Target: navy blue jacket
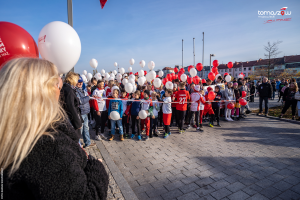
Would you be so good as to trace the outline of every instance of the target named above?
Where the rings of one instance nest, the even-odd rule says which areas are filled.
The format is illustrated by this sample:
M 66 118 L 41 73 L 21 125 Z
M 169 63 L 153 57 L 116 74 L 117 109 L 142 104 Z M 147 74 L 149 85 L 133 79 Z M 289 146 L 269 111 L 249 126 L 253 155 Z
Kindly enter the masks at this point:
M 216 96 L 214 100 L 215 101 L 220 101 L 222 97 L 222 93 L 219 91 L 220 92 L 216 92 Z M 212 102 L 212 106 L 213 108 L 217 108 L 220 107 L 220 102 Z M 218 97 L 220 98 L 217 98 Z
M 131 115 L 133 115 L 138 116 L 139 112 L 141 109 L 141 102 L 139 101 L 133 101 L 132 104 L 131 111 Z

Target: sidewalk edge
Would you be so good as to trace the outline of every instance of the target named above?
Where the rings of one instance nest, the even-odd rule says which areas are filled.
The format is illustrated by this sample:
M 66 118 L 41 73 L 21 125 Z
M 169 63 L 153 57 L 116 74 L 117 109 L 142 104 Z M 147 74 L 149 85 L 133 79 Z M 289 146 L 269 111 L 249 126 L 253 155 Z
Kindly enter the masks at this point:
M 284 118 L 282 118 L 271 116 L 258 115 L 255 113 L 251 113 L 251 115 L 254 115 L 260 117 L 264 117 L 277 120 L 282 121 L 283 121 L 295 124 L 300 124 L 300 121 L 292 120 Z
M 103 158 L 105 161 L 115 180 L 115 181 L 119 187 L 119 188 L 125 199 L 126 200 L 138 200 L 138 199 L 131 187 L 130 187 L 128 183 L 110 156 L 102 141 L 97 141 L 96 144 L 99 149 L 101 153 Z

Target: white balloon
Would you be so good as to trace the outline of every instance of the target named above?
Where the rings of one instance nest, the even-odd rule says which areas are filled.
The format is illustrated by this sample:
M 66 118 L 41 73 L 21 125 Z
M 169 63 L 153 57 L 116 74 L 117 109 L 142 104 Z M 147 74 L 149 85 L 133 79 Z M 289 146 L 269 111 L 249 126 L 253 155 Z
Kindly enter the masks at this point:
M 155 66 L 155 63 L 152 61 L 151 60 L 148 64 L 148 68 L 151 70 L 153 70 Z
M 118 66 L 117 62 L 115 62 L 114 65 L 116 68 Z
M 164 73 L 163 71 L 159 71 L 158 73 L 159 77 L 163 77 Z
M 128 83 L 128 79 L 123 79 L 122 82 L 123 85 L 127 85 L 125 84 Z
M 143 84 L 144 86 L 145 80 L 142 78 L 144 77 L 139 77 L 138 80 L 138 84 L 142 86 Z
M 150 74 L 151 81 L 156 78 L 156 72 L 152 70 L 153 71 L 151 71 L 147 74 Z
M 102 76 L 103 75 L 105 75 L 105 70 L 103 68 L 101 71 Z
M 81 51 L 81 44 L 80 39 L 77 33 L 71 26 L 66 23 L 59 21 L 55 21 L 50 23 L 49 23 L 43 27 L 39 34 L 38 41 L 38 49 L 41 55 L 41 57 L 55 64 L 58 70 L 58 74 L 63 74 L 68 72 L 75 66 L 78 61 L 80 57 Z
M 147 82 L 151 82 L 152 81 L 150 73 L 148 73 L 147 75 L 146 73 L 146 78 Z
M 132 93 L 133 89 L 133 85 L 132 84 L 128 82 L 128 83 L 125 84 L 125 91 L 128 93 Z
M 125 72 L 125 69 L 124 68 L 120 68 L 119 71 L 120 74 L 121 72 L 122 76 Z
M 186 74 L 182 74 L 180 78 L 181 78 L 181 81 L 185 82 L 187 79 L 187 75 Z
M 141 77 L 144 81 L 145 83 L 146 81 L 146 77 L 144 76 L 142 77 Z
M 119 120 L 120 119 L 120 115 L 119 112 L 115 111 L 112 111 L 110 114 L 110 118 L 113 120 Z
M 168 81 L 168 83 L 167 81 L 165 85 L 167 89 L 169 89 L 173 90 L 174 85 L 173 84 L 171 81 Z
M 115 70 L 114 70 L 111 72 L 115 75 L 117 75 L 117 71 Z
M 147 117 L 147 112 L 145 110 L 141 110 L 139 113 L 139 118 L 142 119 L 146 119 Z
M 244 77 L 241 73 L 240 75 L 239 73 L 238 78 L 243 78 Z
M 102 80 L 102 77 L 100 73 L 97 73 L 93 76 L 98 80 Z
M 88 73 L 87 76 L 86 76 L 88 81 L 90 81 L 92 78 L 92 74 L 90 73 Z
M 155 87 L 155 88 L 159 88 L 160 87 L 162 82 L 160 78 L 155 78 L 153 82 L 153 83 Z
M 107 80 L 114 80 L 114 77 L 111 77 Z
M 85 70 L 84 69 L 82 74 L 84 75 L 87 75 L 87 71 Z
M 139 64 L 143 69 L 145 65 L 145 61 L 143 60 L 141 60 Z
M 230 75 L 226 75 L 225 79 L 227 83 L 228 82 L 231 82 L 231 76 Z
M 108 80 L 109 80 L 110 76 L 107 72 L 105 75 L 105 79 Z
M 135 79 L 130 79 L 132 78 L 128 79 L 129 80 L 127 81 L 133 85 L 135 84 Z
M 139 73 L 139 77 L 143 77 L 144 75 L 144 70 L 140 69 L 142 70 L 139 70 L 138 75 Z
M 137 88 L 136 89 L 136 85 L 133 85 L 133 89 L 132 93 L 134 93 L 135 92 Z
M 131 59 L 130 59 L 129 63 L 131 64 L 129 65 L 134 65 L 135 61 L 133 58 Z
M 119 72 L 116 76 L 117 79 L 120 80 L 122 79 L 122 76 Z
M 195 77 L 197 74 L 197 70 L 195 68 L 191 68 L 189 74 L 190 72 L 191 77 Z
M 110 75 L 110 79 L 111 78 L 115 79 L 115 76 L 112 72 Z
M 129 67 L 128 70 L 130 73 L 132 71 L 132 67 Z
M 90 62 L 90 66 L 95 69 L 97 68 L 98 64 L 97 60 L 95 59 L 91 59 Z
M 136 75 L 132 74 L 129 76 L 129 80 L 130 78 L 135 80 L 135 76 Z
M 83 73 L 81 76 L 83 80 L 84 83 L 88 82 L 87 81 L 87 79 L 85 75 Z

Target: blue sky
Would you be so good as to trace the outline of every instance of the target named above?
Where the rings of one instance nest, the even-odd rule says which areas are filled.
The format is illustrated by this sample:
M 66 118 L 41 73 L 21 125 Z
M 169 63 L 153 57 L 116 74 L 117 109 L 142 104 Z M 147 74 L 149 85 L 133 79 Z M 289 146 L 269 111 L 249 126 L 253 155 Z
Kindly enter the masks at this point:
M 155 69 L 160 69 L 167 66 L 181 65 L 182 53 L 182 39 L 184 39 L 184 66 L 193 64 L 193 38 L 195 38 L 196 63 L 202 62 L 202 32 L 205 31 L 204 65 L 209 65 L 209 54 L 214 53 L 221 64 L 231 61 L 249 61 L 264 57 L 264 51 L 263 46 L 269 41 L 273 42 L 279 40 L 284 41 L 278 46 L 282 53 L 278 56 L 300 54 L 300 1 L 265 0 L 245 1 L 217 0 L 213 1 L 203 0 L 132 0 L 128 1 L 120 0 L 109 0 L 102 11 L 99 0 L 73 0 L 73 6 L 74 28 L 77 32 L 81 40 L 82 48 L 81 56 L 74 70 L 81 73 L 85 69 L 89 72 L 93 72 L 89 64 L 90 59 L 95 58 L 98 62 L 98 72 L 102 69 L 108 71 L 114 69 L 114 62 L 118 62 L 120 66 L 127 70 L 130 65 L 128 59 L 133 58 L 137 61 L 133 66 L 134 71 L 140 70 L 139 61 L 144 59 L 147 63 L 152 60 L 156 63 Z M 47 23 L 54 21 L 62 21 L 67 23 L 67 0 L 36 1 L 30 0 L 0 0 L 0 20 L 14 23 L 22 27 L 30 33 L 36 41 L 41 30 Z M 271 11 L 276 11 L 283 7 L 288 7 L 287 10 L 292 11 L 291 21 L 263 24 L 266 19 L 258 18 L 258 10 Z M 285 16 L 275 18 L 286 18 Z

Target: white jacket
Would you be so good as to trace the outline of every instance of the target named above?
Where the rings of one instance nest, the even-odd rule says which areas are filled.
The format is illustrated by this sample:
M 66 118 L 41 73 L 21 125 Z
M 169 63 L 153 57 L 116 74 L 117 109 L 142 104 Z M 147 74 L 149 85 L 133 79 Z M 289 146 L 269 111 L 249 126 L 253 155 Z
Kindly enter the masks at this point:
M 191 95 L 191 101 L 194 103 L 191 103 L 191 111 L 198 111 L 200 110 L 200 106 L 199 103 L 200 105 L 199 99 L 200 101 L 201 94 L 198 92 L 193 92 Z

